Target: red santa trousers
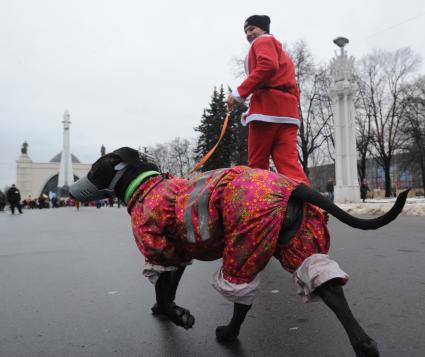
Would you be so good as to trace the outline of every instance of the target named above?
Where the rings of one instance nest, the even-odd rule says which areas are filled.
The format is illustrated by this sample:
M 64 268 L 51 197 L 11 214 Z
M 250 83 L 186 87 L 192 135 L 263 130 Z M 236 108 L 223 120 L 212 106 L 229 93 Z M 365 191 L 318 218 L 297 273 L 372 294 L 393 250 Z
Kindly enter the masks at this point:
M 249 166 L 253 168 L 269 169 L 269 157 L 271 156 L 278 172 L 288 177 L 304 183 L 310 186 L 310 183 L 303 170 L 298 158 L 297 139 L 298 128 L 296 125 L 288 124 L 274 123 L 258 121 L 253 121 L 249 123 L 248 148 L 248 156 Z

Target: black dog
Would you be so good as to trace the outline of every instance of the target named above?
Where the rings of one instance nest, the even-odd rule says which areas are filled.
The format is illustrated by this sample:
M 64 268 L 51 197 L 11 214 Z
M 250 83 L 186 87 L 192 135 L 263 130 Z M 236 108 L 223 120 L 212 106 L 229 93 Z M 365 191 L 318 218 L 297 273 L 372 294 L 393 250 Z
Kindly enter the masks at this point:
M 87 176 L 78 181 L 70 187 L 70 194 L 75 198 L 84 202 L 108 197 L 114 195 L 128 204 L 128 210 L 130 214 L 135 206 L 141 206 L 150 193 L 158 187 L 172 181 L 171 177 L 159 173 L 158 167 L 146 156 L 130 148 L 122 148 L 100 158 L 95 162 Z M 282 247 L 289 242 L 302 225 L 305 205 L 312 204 L 328 212 L 343 222 L 353 227 L 361 229 L 376 229 L 394 220 L 404 207 L 408 191 L 401 193 L 392 209 L 384 215 L 377 218 L 368 220 L 355 218 L 339 208 L 320 194 L 303 184 L 299 184 L 293 190 L 287 203 L 286 212 L 280 228 L 277 245 Z M 357 356 L 380 356 L 375 341 L 368 336 L 354 317 L 344 296 L 340 280 L 332 279 L 317 287 L 314 291 L 334 312 L 346 331 Z M 175 304 L 176 291 L 185 267 L 178 264 L 176 269 L 162 272 L 155 283 L 156 303 L 152 308 L 154 314 L 163 315 L 176 324 L 187 329 L 192 327 L 195 321 L 190 311 Z M 216 338 L 221 342 L 231 341 L 237 338 L 241 326 L 251 305 L 235 302 L 233 315 L 228 325 L 216 327 Z M 211 257 L 216 258 L 223 254 L 223 246 L 221 245 L 218 252 L 211 253 Z M 176 232 L 171 232 L 169 239 L 177 242 L 182 237 L 176 236 Z M 141 192 L 136 189 L 144 184 L 150 184 L 149 188 Z M 244 172 L 251 169 L 244 168 Z

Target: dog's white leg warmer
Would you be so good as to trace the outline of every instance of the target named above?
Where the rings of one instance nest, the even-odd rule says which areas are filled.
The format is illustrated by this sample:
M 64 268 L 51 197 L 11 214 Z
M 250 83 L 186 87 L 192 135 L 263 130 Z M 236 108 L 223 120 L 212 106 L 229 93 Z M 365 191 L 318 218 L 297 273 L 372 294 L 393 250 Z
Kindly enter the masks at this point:
M 213 280 L 211 283 L 216 290 L 221 294 L 228 300 L 232 302 L 247 305 L 251 305 L 256 295 L 260 281 L 259 273 L 251 282 L 247 283 L 238 284 L 232 283 L 226 280 L 223 276 L 222 270 L 221 269 L 213 275 Z
M 166 271 L 175 271 L 179 268 L 173 266 L 167 267 L 156 265 L 151 264 L 146 262 L 143 268 L 143 273 L 142 271 L 143 276 L 147 277 L 152 284 L 155 285 L 159 278 L 162 273 Z
M 304 261 L 293 274 L 293 278 L 296 288 L 297 294 L 301 296 L 304 302 L 321 301 L 318 295 L 314 293 L 314 290 L 326 282 L 333 279 L 340 279 L 342 284 L 348 281 L 349 275 L 343 271 L 335 261 L 329 258 L 329 256 L 325 254 L 314 254 L 304 260 Z
M 145 262 L 143 269 L 142 275 L 148 278 L 150 282 L 154 285 L 155 285 L 160 276 L 163 272 L 170 271 L 176 271 L 181 267 L 189 265 L 193 264 L 192 263 L 192 261 L 188 261 L 190 262 L 180 264 L 179 266 L 170 266 L 166 267 Z

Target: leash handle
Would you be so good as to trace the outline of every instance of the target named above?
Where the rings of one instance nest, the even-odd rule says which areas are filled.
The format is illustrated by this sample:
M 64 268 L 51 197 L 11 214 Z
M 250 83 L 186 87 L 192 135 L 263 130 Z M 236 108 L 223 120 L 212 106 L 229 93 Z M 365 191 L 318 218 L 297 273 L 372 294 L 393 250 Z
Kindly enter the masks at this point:
M 221 131 L 220 136 L 217 142 L 211 150 L 205 155 L 201 158 L 201 159 L 190 172 L 189 174 L 191 174 L 200 169 L 205 163 L 212 155 L 220 143 L 226 131 L 230 115 L 230 112 L 227 112 Z

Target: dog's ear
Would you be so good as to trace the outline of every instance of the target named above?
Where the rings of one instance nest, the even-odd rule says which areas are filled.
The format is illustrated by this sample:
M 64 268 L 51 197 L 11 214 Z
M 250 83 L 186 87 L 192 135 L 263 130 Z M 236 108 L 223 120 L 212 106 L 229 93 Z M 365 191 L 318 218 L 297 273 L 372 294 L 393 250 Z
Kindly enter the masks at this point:
M 111 154 L 115 155 L 121 158 L 123 162 L 127 163 L 131 166 L 143 170 L 153 170 L 157 171 L 159 170 L 156 164 L 154 164 L 153 159 L 147 154 L 142 153 L 134 149 L 127 147 L 122 147 L 112 152 Z
M 144 162 L 142 155 L 137 150 L 127 147 L 122 147 L 112 152 L 112 154 L 116 155 L 122 159 L 122 161 L 123 161 L 134 167 L 141 167 L 143 164 L 143 160 Z

